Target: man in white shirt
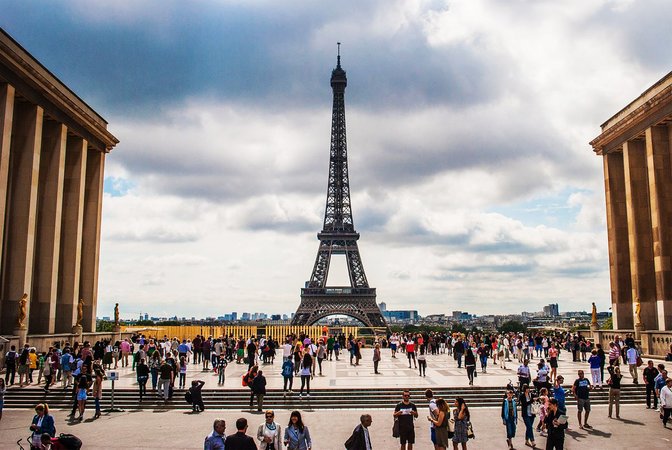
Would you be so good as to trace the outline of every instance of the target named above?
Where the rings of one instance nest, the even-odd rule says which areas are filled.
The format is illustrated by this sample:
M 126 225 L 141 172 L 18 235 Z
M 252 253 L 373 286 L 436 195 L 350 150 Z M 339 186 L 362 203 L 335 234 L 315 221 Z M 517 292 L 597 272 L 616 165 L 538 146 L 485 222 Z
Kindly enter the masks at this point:
M 666 382 L 666 386 L 661 389 L 660 399 L 663 410 L 663 419 L 662 419 L 664 427 L 667 428 L 667 424 L 672 414 L 672 378 L 667 378 Z
M 428 403 L 430 415 L 434 420 L 438 420 L 438 407 L 434 398 L 433 397 L 433 392 L 430 388 L 425 391 L 425 396 L 429 403 Z M 437 448 L 436 443 L 436 435 L 435 424 L 432 422 L 430 422 L 430 439 L 433 444 L 435 448 Z
M 291 358 L 293 349 L 293 347 L 288 338 L 285 343 L 283 345 L 283 363 Z
M 638 377 L 637 362 L 638 354 L 637 350 L 633 347 L 629 347 L 626 353 L 627 360 L 629 368 L 630 374 L 632 375 L 634 384 L 638 384 Z

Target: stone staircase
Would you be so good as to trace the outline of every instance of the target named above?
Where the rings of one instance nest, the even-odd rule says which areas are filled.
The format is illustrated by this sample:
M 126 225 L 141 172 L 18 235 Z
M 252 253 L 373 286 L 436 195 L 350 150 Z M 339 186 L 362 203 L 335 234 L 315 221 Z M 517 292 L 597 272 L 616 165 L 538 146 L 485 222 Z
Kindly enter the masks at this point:
M 326 409 L 392 409 L 401 399 L 401 388 L 348 388 L 346 389 L 312 389 L 310 397 L 299 398 L 298 391 L 284 396 L 281 390 L 268 390 L 264 400 L 264 409 L 298 409 L 303 410 Z M 5 395 L 5 408 L 32 408 L 36 403 L 47 402 L 51 408 L 67 408 L 72 406 L 71 390 L 53 389 L 48 393 L 36 388 L 9 388 Z M 144 400 L 140 403 L 137 389 L 116 389 L 115 394 L 115 407 L 130 410 L 190 409 L 190 405 L 184 401 L 184 390 L 175 390 L 173 398 L 165 402 L 150 390 Z M 442 397 L 448 399 L 451 405 L 454 398 L 460 396 L 464 398 L 470 408 L 479 407 L 493 407 L 501 405 L 504 389 L 499 387 L 437 387 L 430 386 L 433 390 L 436 398 Z M 249 410 L 250 389 L 203 389 L 204 402 L 207 409 Z M 621 390 L 621 404 L 645 404 L 645 390 L 643 385 L 628 385 L 623 386 Z M 591 404 L 596 405 L 608 403 L 608 389 L 591 391 Z M 411 400 L 419 405 L 424 403 L 424 389 L 415 388 L 411 390 Z M 103 409 L 111 407 L 111 391 L 106 383 L 101 404 Z M 570 394 L 567 398 L 568 406 L 575 405 L 575 399 Z M 90 410 L 93 406 L 93 400 L 90 396 L 86 407 Z M 564 386 L 568 391 L 572 386 Z

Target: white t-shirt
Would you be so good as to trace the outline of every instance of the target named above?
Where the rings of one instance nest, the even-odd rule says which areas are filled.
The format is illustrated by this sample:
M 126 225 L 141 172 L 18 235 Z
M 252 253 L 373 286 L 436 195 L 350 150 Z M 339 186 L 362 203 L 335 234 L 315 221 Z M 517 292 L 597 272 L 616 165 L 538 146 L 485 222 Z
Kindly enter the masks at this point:
M 438 406 L 436 405 L 436 401 L 432 398 L 429 402 L 429 409 L 431 417 L 436 420 L 438 417 Z M 435 428 L 435 424 L 432 422 L 430 422 L 430 428 Z
M 291 344 L 287 343 L 283 344 L 283 357 L 287 358 L 291 357 L 293 348 Z
M 628 364 L 636 364 L 637 362 L 637 355 L 638 357 L 637 350 L 634 348 L 629 348 L 626 353 L 627 357 Z

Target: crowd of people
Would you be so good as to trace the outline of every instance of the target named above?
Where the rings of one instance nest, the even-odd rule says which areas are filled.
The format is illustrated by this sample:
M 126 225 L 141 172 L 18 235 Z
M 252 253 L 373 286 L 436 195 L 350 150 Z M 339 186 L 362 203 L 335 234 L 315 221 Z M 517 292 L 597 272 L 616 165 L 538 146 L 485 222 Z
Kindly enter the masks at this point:
M 509 382 L 502 404 L 501 418 L 506 430 L 507 445 L 512 449 L 518 418 L 525 424 L 525 445 L 535 448 L 535 435 L 546 437 L 546 448 L 562 448 L 567 421 L 566 397 L 570 392 L 577 402 L 577 424 L 580 429 L 590 429 L 590 392 L 595 389 L 609 389 L 608 417 L 620 418 L 620 394 L 624 374 L 629 374 L 634 384 L 645 383 L 647 408 L 659 409 L 663 425 L 667 426 L 672 414 L 672 381 L 664 365 L 648 361 L 643 370 L 637 369 L 644 364 L 632 336 L 617 337 L 606 350 L 577 333 L 509 333 L 501 334 L 471 333 L 394 333 L 379 337 L 373 342 L 372 363 L 374 374 L 380 374 L 379 364 L 389 349 L 390 358 L 401 358 L 422 377 L 426 376 L 427 355 L 448 355 L 459 369 L 464 369 L 470 386 L 479 373 L 487 374 L 489 364 L 508 370 L 507 363 L 516 365 L 517 383 Z M 90 398 L 94 399 L 94 418 L 100 416 L 100 403 L 106 370 L 126 367 L 135 372 L 141 403 L 147 396 L 147 384 L 151 383 L 151 393 L 166 402 L 180 389 L 196 414 L 206 409 L 200 392 L 205 383 L 197 378 L 187 381 L 187 367 L 191 364 L 217 375 L 219 386 L 225 383 L 227 366 L 232 363 L 248 365 L 240 383 L 250 389 L 250 407 L 262 412 L 267 382 L 262 368 L 282 356 L 283 395 L 294 395 L 294 376 L 300 377 L 299 398 L 311 396 L 310 385 L 315 376 L 323 376 L 323 361 L 339 360 L 343 350 L 348 353 L 350 365 L 361 365 L 364 340 L 342 335 L 326 335 L 313 339 L 304 335 L 285 337 L 282 344 L 271 337 L 246 338 L 197 336 L 192 339 L 148 338 L 138 335 L 115 342 L 56 344 L 41 353 L 27 343 L 19 352 L 13 345 L 5 356 L 5 378 L 0 380 L 0 420 L 5 390 L 18 381 L 19 388 L 37 383 L 47 392 L 57 386 L 72 391 L 71 421 L 82 421 Z M 433 393 L 428 390 L 431 438 L 436 450 L 452 447 L 467 448 L 468 439 L 472 434 L 469 410 L 463 398 L 433 400 Z M 271 429 L 274 425 L 280 437 L 280 426 L 273 422 L 273 412 L 266 411 L 267 424 L 260 426 L 262 448 L 277 449 L 289 442 L 289 448 L 310 448 L 310 436 L 297 410 L 290 418 L 290 423 L 279 441 Z M 406 392 L 394 412 L 394 426 L 403 450 L 412 450 L 415 439 L 413 422 L 418 418 L 417 407 L 410 400 L 410 394 Z M 570 391 L 565 391 L 563 377 L 559 372 L 559 358 L 562 351 L 571 354 L 572 361 L 586 364 L 586 371 L 580 369 Z M 371 449 L 371 440 L 368 434 L 369 418 L 362 421 L 345 447 Z M 234 437 L 243 430 L 236 424 L 237 434 L 224 439 L 222 423 L 216 423 L 208 445 L 218 448 L 218 436 L 232 444 L 249 440 Z M 33 433 L 35 443 L 52 429 L 39 418 Z M 291 447 L 297 426 L 304 442 Z M 48 406 L 40 404 L 41 411 L 48 416 Z

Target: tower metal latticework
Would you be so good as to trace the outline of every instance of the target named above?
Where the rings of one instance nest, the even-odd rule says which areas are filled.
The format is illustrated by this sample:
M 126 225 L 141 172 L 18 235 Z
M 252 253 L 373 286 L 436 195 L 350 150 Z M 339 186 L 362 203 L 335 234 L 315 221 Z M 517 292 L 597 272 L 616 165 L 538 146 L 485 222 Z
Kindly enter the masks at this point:
M 354 229 L 350 198 L 347 151 L 344 92 L 347 85 L 346 72 L 341 68 L 339 51 L 336 68 L 332 71 L 331 82 L 333 93 L 333 104 L 328 188 L 323 229 L 317 236 L 320 243 L 311 277 L 301 292 L 301 303 L 292 321 L 292 325 L 311 325 L 326 316 L 340 314 L 352 317 L 369 327 L 385 327 L 386 323 L 376 302 L 376 289 L 369 286 L 360 255 L 357 242 L 360 236 Z M 350 286 L 327 286 L 327 279 L 332 255 L 345 255 L 350 282 Z

